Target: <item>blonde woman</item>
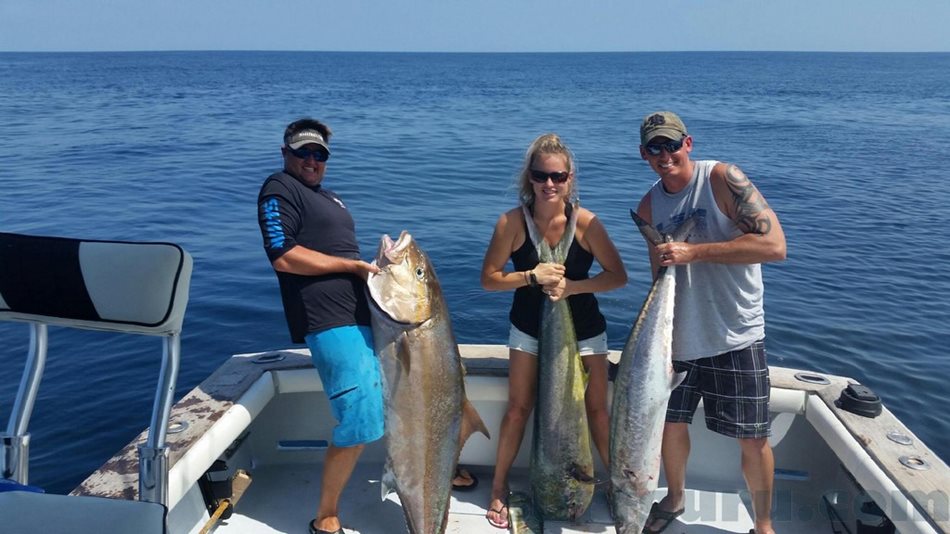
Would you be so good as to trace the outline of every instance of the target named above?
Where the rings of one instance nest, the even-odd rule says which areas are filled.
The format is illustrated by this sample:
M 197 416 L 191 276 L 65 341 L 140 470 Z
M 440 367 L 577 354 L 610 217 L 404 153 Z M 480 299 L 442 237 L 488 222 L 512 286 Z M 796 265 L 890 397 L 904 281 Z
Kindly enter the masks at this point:
M 527 150 L 523 167 L 518 179 L 521 204 L 501 215 L 498 220 L 483 262 L 481 282 L 485 289 L 494 291 L 515 290 L 509 316 L 511 323 L 509 339 L 509 403 L 501 425 L 489 507 L 486 517 L 491 525 L 500 529 L 508 528 L 508 473 L 521 444 L 527 420 L 533 409 L 536 397 L 538 363 L 537 358 L 542 299 L 560 300 L 567 298 L 571 309 L 579 350 L 590 379 L 585 400 L 593 442 L 604 464 L 608 464 L 607 363 L 606 323 L 593 294 L 624 286 L 627 278 L 623 263 L 605 228 L 593 213 L 577 204 L 576 168 L 572 153 L 556 134 L 545 134 L 537 137 Z M 576 217 L 575 235 L 564 264 L 539 263 L 536 249 L 529 235 L 528 224 L 533 224 L 537 230 L 537 238 L 554 245 L 560 241 L 572 216 Z M 603 270 L 591 278 L 589 271 L 595 259 Z M 514 271 L 504 270 L 510 259 Z

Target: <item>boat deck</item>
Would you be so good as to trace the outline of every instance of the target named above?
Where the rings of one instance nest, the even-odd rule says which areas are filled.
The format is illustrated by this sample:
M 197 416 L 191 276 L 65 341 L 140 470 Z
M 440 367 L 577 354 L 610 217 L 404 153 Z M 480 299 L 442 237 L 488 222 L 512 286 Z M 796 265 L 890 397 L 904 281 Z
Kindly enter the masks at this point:
M 198 532 L 207 515 L 194 482 L 222 454 L 231 469 L 245 468 L 254 478 L 233 515 L 215 530 L 224 533 L 306 532 L 305 523 L 316 511 L 323 454 L 318 447 L 303 451 L 281 446 L 284 441 L 329 442 L 333 421 L 325 395 L 305 351 L 291 350 L 234 357 L 172 408 L 172 420 L 184 424 L 184 431 L 169 435 L 170 492 L 176 505 L 169 515 L 169 532 Z M 831 532 L 843 526 L 830 524 L 826 495 L 852 524 L 864 504 L 861 484 L 876 494 L 882 506 L 908 532 L 949 532 L 943 496 L 950 469 L 920 441 L 898 446 L 884 435 L 893 431 L 913 435 L 888 410 L 873 420 L 839 410 L 834 401 L 849 379 L 831 376 L 825 386 L 799 381 L 796 370 L 772 368 L 773 449 L 777 458 L 773 521 L 782 533 Z M 678 533 L 748 532 L 752 524 L 735 440 L 707 432 L 702 424 L 693 424 L 689 433 L 697 446 L 689 462 L 687 510 L 667 532 Z M 341 513 L 348 533 L 373 534 L 405 531 L 405 521 L 395 495 L 381 502 L 379 484 L 385 448 L 379 442 L 369 445 L 344 495 Z M 507 400 L 507 363 L 503 346 L 462 345 L 468 395 L 490 430 L 498 430 Z M 499 532 L 484 520 L 496 445 L 477 433 L 464 447 L 460 461 L 480 478 L 480 487 L 471 492 L 454 492 L 447 533 Z M 138 482 L 136 445 L 144 441 L 144 432 L 73 491 L 77 494 L 135 500 Z M 602 488 L 581 525 L 546 524 L 546 532 L 613 532 Z M 515 466 L 523 470 L 528 464 L 531 427 L 530 421 Z M 900 455 L 920 458 L 933 468 L 924 471 L 906 468 L 897 460 Z M 526 473 L 513 470 L 512 490 L 526 490 Z M 662 476 L 656 500 L 664 494 Z
M 221 534 L 247 534 L 305 533 L 307 521 L 313 517 L 319 493 L 322 466 L 307 463 L 269 466 L 252 473 L 253 481 L 229 519 L 220 523 L 213 532 Z M 341 517 L 348 534 L 373 534 L 404 531 L 404 517 L 397 497 L 394 493 L 381 502 L 379 479 L 382 465 L 362 462 L 357 468 L 346 490 L 341 503 Z M 687 501 L 704 504 L 700 510 L 685 513 L 666 531 L 670 533 L 746 533 L 754 526 L 747 507 L 738 494 L 692 490 Z M 470 469 L 480 480 L 479 487 L 469 492 L 453 492 L 447 534 L 505 532 L 489 526 L 485 518 L 490 489 L 491 469 L 486 467 L 474 467 Z M 596 533 L 614 533 L 604 493 L 599 489 L 581 523 L 545 522 L 544 531 L 550 534 Z M 831 531 L 827 518 L 811 523 L 796 522 L 782 527 L 782 533 Z M 516 470 L 511 478 L 512 490 L 527 489 L 527 473 L 523 470 Z M 656 498 L 661 498 L 666 489 L 660 487 Z

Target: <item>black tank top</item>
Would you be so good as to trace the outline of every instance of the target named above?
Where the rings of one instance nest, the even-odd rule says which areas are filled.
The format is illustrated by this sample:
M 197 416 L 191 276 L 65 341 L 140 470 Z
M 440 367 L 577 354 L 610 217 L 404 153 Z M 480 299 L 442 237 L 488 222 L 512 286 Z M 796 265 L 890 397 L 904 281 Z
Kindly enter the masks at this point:
M 523 332 L 538 339 L 540 326 L 540 314 L 543 301 L 547 296 L 543 294 L 541 286 L 535 287 L 526 286 L 516 289 L 509 315 L 510 323 Z M 606 321 L 599 309 L 598 303 L 593 293 L 583 293 L 569 296 L 568 301 L 574 324 L 577 339 L 582 340 L 597 336 L 606 331 Z M 565 276 L 569 279 L 575 281 L 589 278 L 589 271 L 594 259 L 593 255 L 582 247 L 575 237 L 570 246 L 565 263 Z M 525 240 L 522 246 L 512 253 L 511 260 L 516 271 L 527 271 L 533 269 L 539 262 L 537 251 L 529 237 L 525 221 Z

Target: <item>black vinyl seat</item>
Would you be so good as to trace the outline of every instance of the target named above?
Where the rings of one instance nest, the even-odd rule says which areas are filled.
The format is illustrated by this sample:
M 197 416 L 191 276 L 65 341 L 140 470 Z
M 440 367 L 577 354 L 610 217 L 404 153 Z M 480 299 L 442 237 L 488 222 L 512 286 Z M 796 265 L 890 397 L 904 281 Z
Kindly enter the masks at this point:
M 139 500 L 123 500 L 86 496 L 70 496 L 21 491 L 0 491 L 0 532 L 21 534 L 38 533 L 166 533 L 168 490 L 166 432 L 180 362 L 180 335 L 186 307 L 193 263 L 191 256 L 176 244 L 88 240 L 0 233 L 0 321 L 27 322 L 31 327 L 31 341 L 21 382 L 6 431 L 0 434 L 0 477 L 24 485 L 28 483 L 29 459 L 29 422 L 45 365 L 48 325 L 162 337 L 163 343 L 162 365 L 146 444 L 139 447 Z

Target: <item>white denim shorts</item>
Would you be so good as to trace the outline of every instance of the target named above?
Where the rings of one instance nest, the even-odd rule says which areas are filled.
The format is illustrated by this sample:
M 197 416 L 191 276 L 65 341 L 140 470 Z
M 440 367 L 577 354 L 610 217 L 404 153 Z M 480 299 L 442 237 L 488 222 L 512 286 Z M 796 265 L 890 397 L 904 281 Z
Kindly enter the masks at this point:
M 511 325 L 509 335 L 508 348 L 525 352 L 533 355 L 537 355 L 538 349 L 538 340 Z M 578 341 L 578 348 L 581 356 L 585 356 L 597 354 L 608 354 L 608 349 L 606 331 L 599 335 L 586 339 Z

